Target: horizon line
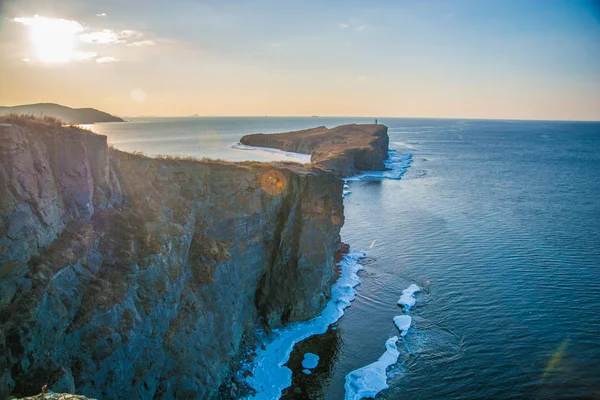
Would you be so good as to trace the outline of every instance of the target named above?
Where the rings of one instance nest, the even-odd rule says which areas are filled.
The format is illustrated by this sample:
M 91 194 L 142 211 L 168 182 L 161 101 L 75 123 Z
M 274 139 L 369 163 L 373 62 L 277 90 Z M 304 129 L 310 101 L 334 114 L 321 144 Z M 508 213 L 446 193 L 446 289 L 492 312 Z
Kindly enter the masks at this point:
M 382 119 L 416 119 L 439 120 L 469 120 L 492 121 L 519 121 L 542 122 L 583 122 L 600 123 L 600 119 L 546 119 L 524 118 L 502 118 L 462 117 L 418 117 L 396 116 L 380 116 L 376 117 L 370 116 L 356 116 L 324 115 L 275 115 L 271 116 L 265 115 L 187 115 L 171 116 L 149 115 L 140 115 L 136 116 L 128 115 L 121 115 L 120 118 L 209 118 L 309 118 L 313 119 L 324 118 L 341 118 Z

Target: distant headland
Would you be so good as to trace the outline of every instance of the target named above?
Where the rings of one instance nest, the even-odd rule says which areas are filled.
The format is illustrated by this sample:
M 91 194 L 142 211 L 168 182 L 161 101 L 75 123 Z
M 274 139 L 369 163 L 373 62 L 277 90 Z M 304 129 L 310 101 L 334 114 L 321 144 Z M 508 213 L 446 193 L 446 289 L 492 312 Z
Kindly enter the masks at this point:
M 25 114 L 35 116 L 47 116 L 59 119 L 66 123 L 73 124 L 89 124 L 101 122 L 125 122 L 120 118 L 99 110 L 92 108 L 78 108 L 76 109 L 53 103 L 38 103 L 33 104 L 5 107 L 0 106 L 0 115 L 13 114 Z
M 386 126 L 377 124 L 348 124 L 329 129 L 323 126 L 305 130 L 274 134 L 256 134 L 246 135 L 241 138 L 241 143 L 245 145 L 274 148 L 286 151 L 311 154 L 311 162 L 317 164 L 342 176 L 350 176 L 362 170 L 385 170 L 384 160 L 388 158 L 389 139 Z

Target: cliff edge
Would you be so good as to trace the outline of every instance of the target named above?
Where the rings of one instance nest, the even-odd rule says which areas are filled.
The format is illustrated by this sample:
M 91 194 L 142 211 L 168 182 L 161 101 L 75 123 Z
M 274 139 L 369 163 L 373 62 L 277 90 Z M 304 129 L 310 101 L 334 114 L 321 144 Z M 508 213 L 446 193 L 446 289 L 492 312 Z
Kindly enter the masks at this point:
M 343 222 L 342 181 L 319 168 L 288 163 L 235 163 L 173 159 L 153 159 L 108 148 L 105 135 L 28 117 L 11 124 L 0 124 L 0 352 L 0 398 L 36 395 L 44 384 L 54 392 L 76 393 L 95 398 L 223 398 L 218 388 L 231 373 L 232 363 L 252 338 L 258 325 L 276 326 L 317 316 L 328 298 L 336 270 L 334 258 L 339 245 L 339 232 Z
M 274 148 L 282 150 L 308 154 L 311 154 L 311 162 L 317 164 L 342 176 L 348 176 L 353 175 L 362 170 L 385 170 L 384 162 L 388 157 L 389 138 L 387 134 L 387 127 L 383 125 L 369 124 L 348 124 L 329 129 L 323 126 L 305 130 L 274 134 L 255 134 L 247 135 L 241 138 L 241 143 L 245 145 Z

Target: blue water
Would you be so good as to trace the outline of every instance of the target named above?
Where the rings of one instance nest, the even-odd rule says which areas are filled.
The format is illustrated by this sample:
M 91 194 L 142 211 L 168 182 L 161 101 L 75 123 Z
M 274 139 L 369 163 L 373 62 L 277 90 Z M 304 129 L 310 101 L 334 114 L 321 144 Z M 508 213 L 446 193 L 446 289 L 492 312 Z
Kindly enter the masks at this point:
M 398 333 L 391 320 L 402 312 L 396 304 L 402 290 L 415 282 L 424 289 L 417 296 L 417 305 L 410 311 L 414 321 L 405 341 L 399 362 L 389 372 L 389 389 L 377 397 L 390 399 L 491 398 L 600 398 L 600 123 L 389 119 L 379 119 L 389 127 L 390 147 L 413 154 L 413 162 L 402 180 L 349 181 L 352 193 L 344 200 L 346 220 L 341 237 L 355 249 L 367 251 L 357 298 L 337 325 L 327 333 L 298 344 L 288 364 L 294 371 L 294 384 L 286 393 L 286 398 L 342 399 L 345 374 L 376 360 L 383 353 L 385 340 Z M 322 125 L 330 127 L 343 123 L 372 121 L 354 118 L 211 118 L 96 125 L 93 130 L 109 135 L 109 141 L 126 150 L 239 159 L 268 157 L 228 148 L 248 132 L 276 132 Z M 306 351 L 319 355 L 319 363 L 310 375 L 302 373 L 301 362 Z

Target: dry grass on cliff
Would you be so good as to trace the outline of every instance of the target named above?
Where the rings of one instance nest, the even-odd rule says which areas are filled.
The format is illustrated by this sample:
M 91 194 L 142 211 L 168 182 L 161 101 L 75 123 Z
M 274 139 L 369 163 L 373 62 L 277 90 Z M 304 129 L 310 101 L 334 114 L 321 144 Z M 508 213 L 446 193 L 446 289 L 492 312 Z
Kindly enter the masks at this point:
M 252 166 L 262 167 L 266 166 L 287 165 L 304 165 L 298 162 L 288 161 L 274 161 L 270 162 L 250 161 L 229 161 L 224 159 L 204 157 L 200 158 L 191 156 L 181 156 L 173 155 L 161 154 L 154 157 L 153 158 L 161 160 L 172 161 L 197 162 L 210 163 L 208 164 L 230 165 L 237 166 L 241 165 L 253 167 Z
M 29 129 L 34 131 L 42 129 L 67 127 L 72 129 L 76 129 L 88 133 L 92 131 L 79 127 L 78 125 L 66 123 L 59 119 L 51 116 L 41 115 L 9 113 L 11 114 L 0 115 L 0 123 L 10 124 Z
M 152 160 L 157 160 L 177 163 L 181 162 L 186 163 L 200 163 L 211 166 L 219 166 L 242 167 L 253 169 L 262 169 L 270 167 L 273 168 L 280 166 L 287 166 L 304 167 L 309 168 L 313 166 L 291 161 L 273 161 L 269 162 L 251 161 L 230 161 L 217 158 L 185 156 L 162 154 L 150 156 L 138 151 L 134 152 L 126 152 L 109 145 L 110 150 L 119 153 L 125 156 L 136 157 L 140 159 L 146 158 Z
M 63 121 L 57 118 L 49 116 L 38 116 L 31 114 L 21 114 L 11 113 L 4 115 L 0 115 L 0 123 L 4 123 L 28 127 L 35 127 L 46 126 L 59 127 L 64 125 Z

